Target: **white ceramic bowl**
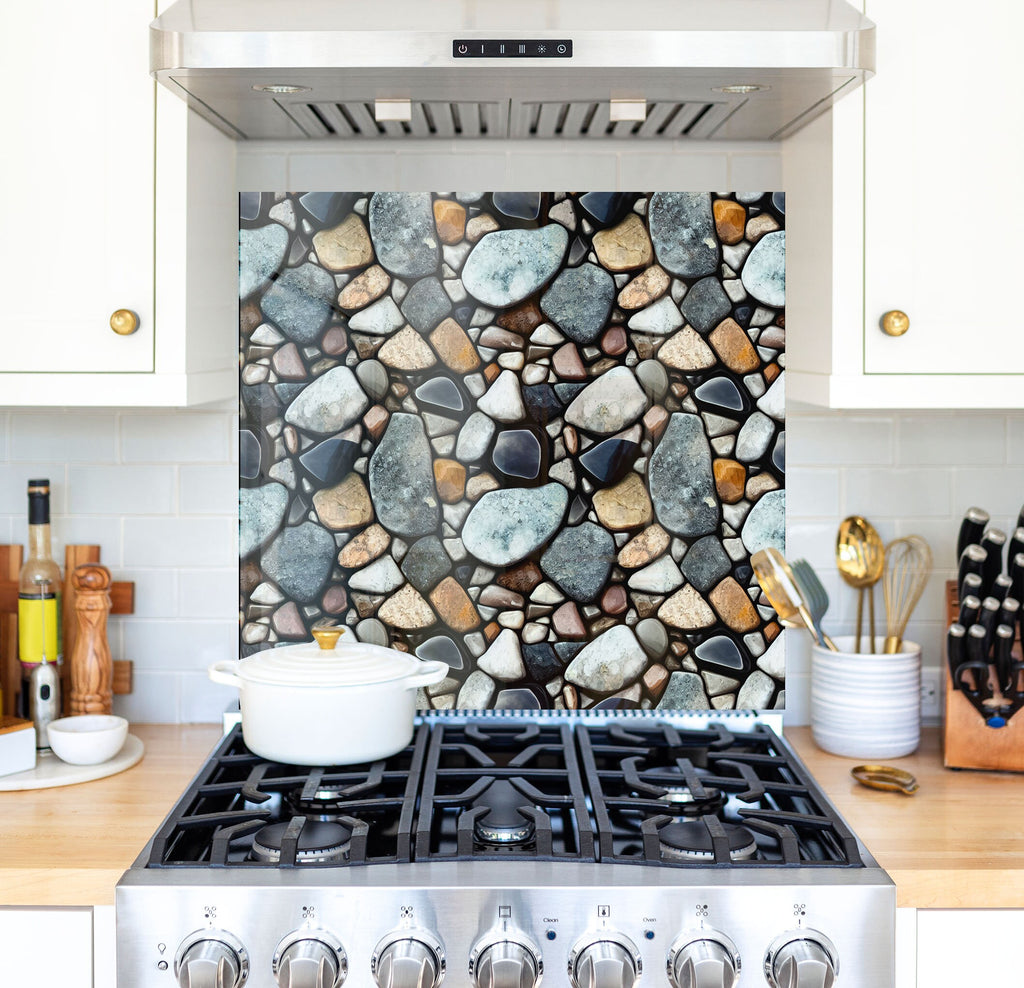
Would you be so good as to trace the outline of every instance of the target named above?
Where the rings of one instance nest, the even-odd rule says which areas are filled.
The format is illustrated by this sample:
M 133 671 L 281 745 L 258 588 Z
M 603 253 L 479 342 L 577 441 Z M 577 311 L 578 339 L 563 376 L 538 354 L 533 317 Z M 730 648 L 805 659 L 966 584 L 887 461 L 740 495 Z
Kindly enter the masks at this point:
M 62 760 L 73 765 L 90 765 L 103 763 L 115 756 L 122 748 L 127 738 L 128 722 L 125 718 L 109 715 L 80 715 L 55 720 L 48 725 L 48 738 L 51 749 Z

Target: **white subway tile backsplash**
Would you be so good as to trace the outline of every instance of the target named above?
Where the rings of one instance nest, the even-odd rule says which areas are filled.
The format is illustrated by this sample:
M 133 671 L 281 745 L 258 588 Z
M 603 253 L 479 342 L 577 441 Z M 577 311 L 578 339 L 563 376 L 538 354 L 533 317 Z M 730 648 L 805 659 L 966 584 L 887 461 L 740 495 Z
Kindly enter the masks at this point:
M 840 497 L 839 470 L 826 468 L 822 469 L 802 467 L 788 469 L 786 479 L 786 511 L 797 517 L 834 517 L 839 513 Z
M 720 191 L 729 189 L 728 155 L 724 153 L 708 154 L 673 154 L 642 152 L 622 152 L 619 156 L 619 189 L 634 189 L 643 191 L 716 189 Z
M 34 460 L 25 462 L 0 464 L 0 515 L 12 515 L 20 517 L 27 517 L 27 483 L 29 479 L 37 479 L 48 478 L 50 482 L 51 498 L 51 513 L 56 514 L 64 513 L 66 503 L 66 463 L 49 460 Z
M 964 510 L 975 504 L 988 510 L 992 517 L 992 525 L 1011 533 L 1024 499 L 1024 467 L 1021 460 L 1011 460 L 1008 465 L 997 470 L 982 467 L 978 468 L 962 467 L 956 461 L 952 461 L 953 491 L 953 512 L 956 516 L 958 525 Z
M 244 144 L 239 147 L 236 159 L 237 188 L 244 191 L 290 191 L 288 184 L 289 155 L 269 152 L 257 146 Z
M 617 155 L 608 151 L 599 151 L 586 141 L 567 141 L 558 146 L 558 151 L 525 151 L 510 158 L 505 188 L 519 190 L 541 189 L 546 190 L 577 189 L 612 190 L 616 188 L 618 164 Z
M 393 151 L 376 148 L 370 151 L 338 153 L 300 153 L 290 155 L 287 184 L 280 186 L 262 186 L 264 190 L 315 191 L 372 189 L 382 191 L 391 191 L 399 189 L 397 156 Z
M 787 464 L 815 466 L 832 465 L 880 465 L 892 463 L 893 454 L 893 422 L 889 416 L 864 417 L 853 415 L 847 416 L 836 413 L 825 415 L 814 415 L 790 411 L 787 414 Z
M 199 723 L 220 722 L 223 714 L 232 705 L 237 709 L 238 693 L 236 689 L 213 683 L 205 673 L 183 672 L 180 677 L 181 705 L 181 721 L 185 723 Z
M 233 518 L 178 518 L 132 517 L 124 519 L 124 545 L 123 562 L 125 566 L 165 566 L 178 568 L 193 566 L 223 567 L 235 565 L 237 519 Z
M 486 190 L 508 188 L 507 159 L 504 153 L 464 154 L 454 155 L 444 152 L 418 153 L 411 150 L 396 156 L 395 163 L 397 188 L 402 191 L 444 191 L 482 188 Z M 369 176 L 362 187 L 376 187 Z M 529 184 L 523 188 L 533 188 Z
M 730 157 L 730 170 L 728 188 L 735 191 L 769 191 L 783 188 L 781 156 L 774 153 L 757 153 L 753 154 L 733 153 Z
M 12 461 L 60 460 L 73 463 L 89 463 L 112 462 L 116 459 L 115 412 L 95 412 L 76 409 L 20 413 L 15 416 L 10 439 L 8 458 Z
M 52 543 L 55 559 L 63 566 L 65 546 L 72 544 L 99 545 L 101 550 L 101 561 L 110 568 L 120 566 L 122 558 L 122 523 L 120 517 L 88 515 L 53 515 L 52 520 Z M 18 517 L 14 524 L 14 541 L 23 544 L 27 544 L 27 519 Z
M 124 658 L 132 660 L 136 669 L 151 671 L 205 671 L 211 663 L 237 657 L 237 622 L 229 616 L 221 621 L 203 620 L 192 621 L 178 620 L 137 620 L 124 623 Z
M 180 586 L 180 603 L 177 613 L 183 618 L 222 618 L 226 615 L 231 615 L 237 611 L 238 603 L 238 573 L 237 566 L 229 569 L 219 570 L 204 570 L 182 569 L 178 571 Z
M 130 694 L 113 697 L 113 714 L 127 718 L 130 723 L 180 723 L 182 718 L 180 704 L 181 676 L 173 671 L 160 672 L 139 669 L 133 670 L 133 688 Z
M 1005 462 L 1006 450 L 1006 421 L 1004 416 L 957 413 L 946 415 L 933 413 L 927 416 L 908 415 L 901 418 L 899 430 L 899 462 L 904 465 L 949 465 L 951 450 L 957 450 L 957 463 L 976 465 L 999 465 Z
M 179 615 L 179 571 L 172 568 L 141 568 L 112 568 L 112 575 L 114 579 L 134 582 L 135 586 L 133 616 L 122 620 L 132 620 L 136 618 L 171 618 Z M 208 616 L 196 614 L 187 616 Z
M 836 533 L 839 517 L 829 521 L 812 520 L 808 521 L 797 517 L 789 510 L 787 514 L 786 552 L 787 558 L 805 558 L 811 565 L 820 570 L 834 565 L 834 552 Z M 787 489 L 787 502 L 790 494 Z
M 125 413 L 121 415 L 121 457 L 123 462 L 180 463 L 211 462 L 223 462 L 228 459 L 229 441 L 229 418 L 221 413 L 182 410 L 173 412 Z
M 1012 415 L 1008 418 L 1007 429 L 1007 462 L 1011 464 L 1016 463 L 1024 463 L 1024 415 Z
M 237 418 L 233 406 L 189 411 L 0 411 L 0 542 L 25 542 L 26 480 L 38 476 L 51 477 L 55 549 L 60 557 L 66 542 L 98 543 L 115 578 L 136 581 L 136 613 L 111 617 L 107 625 L 113 655 L 135 662 L 134 693 L 115 699 L 115 711 L 136 722 L 217 721 L 237 693 L 209 682 L 205 669 L 212 660 L 237 657 Z M 824 624 L 832 635 L 853 634 L 858 595 L 839 578 L 834 559 L 836 529 L 841 518 L 858 512 L 874 522 L 885 540 L 915 532 L 927 538 L 935 554 L 934 572 L 906 637 L 921 642 L 926 667 L 941 664 L 944 627 L 944 581 L 953 571 L 954 541 L 961 514 L 972 503 L 988 508 L 996 526 L 1009 530 L 1024 499 L 1024 413 L 833 412 L 791 407 L 787 424 L 787 557 L 807 559 L 818 571 L 832 602 Z M 771 144 L 657 142 L 643 147 L 609 139 L 559 142 L 421 141 L 348 147 L 314 142 L 257 142 L 238 148 L 238 188 L 267 191 L 370 187 L 408 190 L 596 188 L 767 190 L 781 187 L 781 156 Z M 787 725 L 809 720 L 810 675 L 809 637 L 801 630 L 788 630 Z M 885 624 L 881 588 L 875 587 L 876 623 L 880 634 Z
M 233 463 L 204 466 L 183 466 L 179 468 L 179 510 L 184 515 L 202 514 L 227 515 L 237 512 L 238 496 L 238 471 Z
M 810 676 L 804 672 L 791 675 L 787 672 L 784 723 L 787 726 L 808 724 L 810 720 Z
M 845 497 L 847 513 L 891 518 L 913 516 L 949 516 L 951 511 L 951 481 L 948 469 L 932 468 L 913 469 L 898 467 L 884 468 L 851 468 L 846 470 Z
M 67 512 L 71 515 L 104 515 L 169 514 L 174 510 L 176 499 L 176 472 L 173 466 L 104 465 L 100 466 L 73 465 L 68 468 Z

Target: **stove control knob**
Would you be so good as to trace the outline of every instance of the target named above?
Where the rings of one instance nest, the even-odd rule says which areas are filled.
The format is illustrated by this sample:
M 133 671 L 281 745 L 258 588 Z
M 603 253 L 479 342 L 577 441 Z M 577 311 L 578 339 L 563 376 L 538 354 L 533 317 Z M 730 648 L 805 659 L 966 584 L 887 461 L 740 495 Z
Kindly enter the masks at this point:
M 294 933 L 282 940 L 274 954 L 272 971 L 280 988 L 339 988 L 347 976 L 347 956 L 341 944 L 331 934 L 321 930 L 307 930 Z
M 223 931 L 210 929 L 195 932 L 185 939 L 178 948 L 175 960 L 175 972 L 180 988 L 240 988 L 247 978 L 249 970 L 248 956 L 243 945 L 232 935 Z
M 734 988 L 740 973 L 740 959 L 735 945 L 728 937 L 716 931 L 701 931 L 700 935 L 682 934 L 673 944 L 668 955 L 668 974 L 674 988 Z
M 783 934 L 775 939 L 766 953 L 764 966 L 767 979 L 774 988 L 832 988 L 838 974 L 838 958 L 835 947 L 829 939 L 816 930 L 806 929 Z
M 543 963 L 536 947 L 525 939 L 486 940 L 474 947 L 470 957 L 470 972 L 477 988 L 535 988 L 543 971 Z
M 391 934 L 379 943 L 371 959 L 371 972 L 379 988 L 436 988 L 444 976 L 445 964 L 443 948 L 439 940 L 427 931 L 419 930 L 408 930 Z
M 570 953 L 569 962 L 569 975 L 574 988 L 633 988 L 641 972 L 641 961 L 639 952 L 633 943 L 623 935 L 602 933 L 578 942 Z

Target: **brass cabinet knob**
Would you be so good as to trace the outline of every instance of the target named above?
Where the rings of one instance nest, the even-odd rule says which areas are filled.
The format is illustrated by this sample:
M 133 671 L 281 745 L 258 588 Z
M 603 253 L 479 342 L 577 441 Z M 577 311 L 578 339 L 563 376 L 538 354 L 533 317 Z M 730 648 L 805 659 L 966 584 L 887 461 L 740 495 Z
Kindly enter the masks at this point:
M 902 336 L 908 331 L 910 324 L 909 316 L 905 312 L 898 310 L 892 310 L 887 312 L 882 316 L 881 323 L 882 330 L 888 335 L 895 337 Z
M 124 336 L 133 334 L 139 328 L 139 317 L 133 311 L 126 309 L 118 309 L 110 316 L 110 327 L 116 334 Z

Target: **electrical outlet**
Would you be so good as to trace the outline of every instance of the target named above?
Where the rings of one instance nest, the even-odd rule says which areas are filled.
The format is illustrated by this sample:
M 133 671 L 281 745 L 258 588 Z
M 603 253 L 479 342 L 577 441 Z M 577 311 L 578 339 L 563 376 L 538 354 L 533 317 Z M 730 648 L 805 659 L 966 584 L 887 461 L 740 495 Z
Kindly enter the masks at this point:
M 922 719 L 936 721 L 941 717 L 941 693 L 942 679 L 941 674 L 942 670 L 934 668 L 922 668 L 921 675 L 920 710 Z

